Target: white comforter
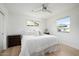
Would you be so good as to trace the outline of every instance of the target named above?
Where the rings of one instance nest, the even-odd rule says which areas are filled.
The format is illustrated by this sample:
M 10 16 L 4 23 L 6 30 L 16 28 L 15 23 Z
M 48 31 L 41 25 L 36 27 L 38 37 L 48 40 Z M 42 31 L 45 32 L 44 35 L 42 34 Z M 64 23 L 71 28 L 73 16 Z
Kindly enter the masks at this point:
M 42 50 L 55 44 L 58 43 L 58 42 L 55 36 L 54 35 L 50 35 L 36 36 L 29 36 L 23 35 L 22 41 L 21 45 L 22 43 L 20 56 L 27 56 L 35 52 L 38 52 Z

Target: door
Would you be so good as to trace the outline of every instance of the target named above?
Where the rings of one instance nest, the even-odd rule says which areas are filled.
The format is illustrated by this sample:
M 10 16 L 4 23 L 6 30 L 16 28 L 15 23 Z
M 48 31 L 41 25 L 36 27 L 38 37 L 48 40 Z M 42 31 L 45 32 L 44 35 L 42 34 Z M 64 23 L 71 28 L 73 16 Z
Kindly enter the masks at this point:
M 0 50 L 4 49 L 3 48 L 3 44 L 4 36 L 4 18 L 3 20 L 4 15 L 0 12 Z

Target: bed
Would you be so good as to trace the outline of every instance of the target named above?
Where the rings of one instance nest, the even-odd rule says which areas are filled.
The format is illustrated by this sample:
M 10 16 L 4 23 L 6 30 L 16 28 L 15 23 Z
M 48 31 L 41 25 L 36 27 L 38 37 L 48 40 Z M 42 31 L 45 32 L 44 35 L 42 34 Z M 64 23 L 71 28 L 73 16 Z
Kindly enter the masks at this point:
M 22 56 L 30 56 L 35 55 L 33 54 L 38 55 L 40 55 L 38 52 L 42 51 L 47 48 L 55 44 L 58 44 L 59 41 L 57 40 L 56 36 L 52 35 L 48 35 L 36 36 L 32 35 L 28 36 L 29 35 L 23 35 L 22 38 L 21 45 L 22 43 L 21 47 L 21 51 L 19 55 Z M 43 55 L 43 53 L 40 54 Z M 34 53 L 38 53 L 36 54 Z

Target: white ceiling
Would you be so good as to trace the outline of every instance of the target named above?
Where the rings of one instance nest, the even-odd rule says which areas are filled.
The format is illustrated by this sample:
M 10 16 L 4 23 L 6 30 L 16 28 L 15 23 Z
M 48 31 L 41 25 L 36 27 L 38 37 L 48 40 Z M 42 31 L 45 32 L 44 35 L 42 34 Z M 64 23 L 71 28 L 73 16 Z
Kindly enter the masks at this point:
M 33 12 L 31 11 L 42 7 L 40 6 L 43 4 L 39 3 L 5 3 L 4 5 L 7 9 L 9 13 L 19 14 L 24 15 L 26 15 L 30 17 L 41 18 L 46 18 L 50 17 L 53 13 L 62 11 L 62 10 L 73 7 L 79 5 L 79 4 L 73 4 L 69 3 L 71 4 L 67 3 L 48 3 L 48 9 L 52 11 L 52 13 L 42 12 Z

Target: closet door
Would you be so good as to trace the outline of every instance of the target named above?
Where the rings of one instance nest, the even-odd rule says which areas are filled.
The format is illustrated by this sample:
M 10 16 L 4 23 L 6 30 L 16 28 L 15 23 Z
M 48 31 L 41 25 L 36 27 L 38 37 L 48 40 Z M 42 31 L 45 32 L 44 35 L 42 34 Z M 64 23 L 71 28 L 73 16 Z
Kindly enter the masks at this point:
M 4 49 L 3 48 L 3 44 L 4 36 L 4 18 L 3 20 L 4 16 L 0 11 L 0 50 Z

